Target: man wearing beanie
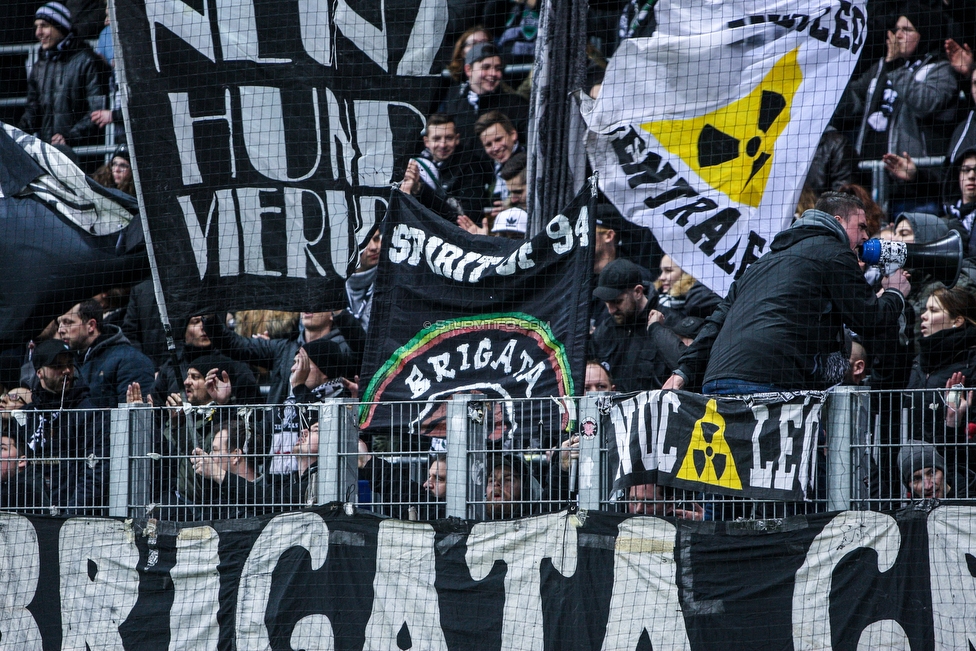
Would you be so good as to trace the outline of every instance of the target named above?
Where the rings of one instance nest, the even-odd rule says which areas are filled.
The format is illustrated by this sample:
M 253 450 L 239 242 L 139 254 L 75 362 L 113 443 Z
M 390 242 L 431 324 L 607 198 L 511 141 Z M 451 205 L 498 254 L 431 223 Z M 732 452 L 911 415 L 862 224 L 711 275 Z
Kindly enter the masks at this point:
M 492 111 L 498 111 L 507 116 L 521 136 L 526 142 L 529 110 L 528 103 L 521 97 L 503 89 L 502 80 L 504 68 L 500 52 L 490 43 L 480 43 L 471 48 L 465 59 L 464 71 L 467 81 L 461 85 L 458 93 L 446 100 L 442 112 L 454 117 L 456 130 L 461 139 L 462 151 L 475 152 L 482 148 L 481 144 L 474 131 L 474 124 L 479 116 Z
M 920 441 L 914 440 L 902 447 L 898 456 L 898 465 L 903 485 L 906 489 L 906 497 L 915 500 L 927 499 L 968 498 L 975 494 L 976 475 L 970 471 L 952 472 L 947 467 L 943 456 L 938 453 L 933 445 Z
M 35 35 L 41 46 L 40 58 L 33 66 L 28 84 L 27 107 L 18 125 L 20 129 L 54 145 L 73 147 L 97 142 L 99 130 L 89 117 L 92 111 L 106 108 L 109 70 L 107 66 L 82 39 L 76 37 L 72 30 L 72 15 L 68 8 L 59 2 L 50 2 L 41 6 L 35 13 Z

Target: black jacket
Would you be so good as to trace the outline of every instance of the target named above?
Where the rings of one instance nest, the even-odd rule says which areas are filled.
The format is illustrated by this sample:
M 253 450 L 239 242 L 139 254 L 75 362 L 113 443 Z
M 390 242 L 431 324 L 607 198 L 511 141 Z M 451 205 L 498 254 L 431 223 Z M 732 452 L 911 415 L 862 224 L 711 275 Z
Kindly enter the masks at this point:
M 222 353 L 235 360 L 271 369 L 271 386 L 267 400 L 267 404 L 281 404 L 289 394 L 291 367 L 298 349 L 305 343 L 304 332 L 297 338 L 267 340 L 243 337 L 210 319 L 206 319 L 204 323 L 206 332 L 213 344 L 213 351 Z M 362 339 L 360 326 L 347 321 L 343 323 L 342 331 L 337 324 L 325 338 L 336 342 L 348 355 L 348 367 L 358 370 L 362 358 L 351 345 L 352 341 L 357 343 Z M 351 343 L 344 335 L 346 331 L 350 333 Z M 354 327 L 358 327 L 360 332 L 356 333 Z
M 476 222 L 481 221 L 482 209 L 490 204 L 488 188 L 494 179 L 493 169 L 490 163 L 481 152 L 457 151 L 447 160 L 436 163 L 428 149 L 424 149 L 420 156 L 415 158 L 421 167 L 422 179 L 418 186 L 418 200 L 427 207 L 453 222 L 457 216 L 457 209 L 448 201 L 453 198 L 464 214 Z
M 479 96 L 477 112 L 468 100 L 469 83 L 463 83 L 457 92 L 449 95 L 445 102 L 444 112 L 454 117 L 456 132 L 461 136 L 461 146 L 463 150 L 474 153 L 483 150 L 483 146 L 474 132 L 474 125 L 478 117 L 492 111 L 499 111 L 507 116 L 512 122 L 519 135 L 519 142 L 527 142 L 528 132 L 529 104 L 522 97 L 499 90 Z
M 108 97 L 108 67 L 84 41 L 69 36 L 56 49 L 41 53 L 41 57 L 32 69 L 28 85 L 27 107 L 18 125 L 23 131 L 36 135 L 48 143 L 55 134 L 63 134 L 69 146 L 92 144 L 100 129 L 90 120 L 90 113 L 96 107 L 91 101 L 96 97 Z
M 675 312 L 683 316 L 689 316 L 704 319 L 711 315 L 721 302 L 722 298 L 700 282 L 696 281 L 684 295 L 677 297 L 664 294 L 659 295 L 658 302 L 658 309 L 666 314 L 668 311 Z
M 33 393 L 33 402 L 24 409 L 26 420 L 22 440 L 27 441 L 27 455 L 31 465 L 41 467 L 52 505 L 62 508 L 62 513 L 77 515 L 107 515 L 103 508 L 108 504 L 108 454 L 109 412 L 95 409 L 88 397 L 88 387 L 76 379 L 76 384 L 62 396 L 40 389 Z
M 84 353 L 79 361 L 79 373 L 89 387 L 91 402 L 97 407 L 114 408 L 126 402 L 126 394 L 128 386 L 137 381 L 145 392 L 153 385 L 155 378 L 155 368 L 151 360 L 131 345 L 118 326 L 103 325 L 104 331 Z
M 832 127 L 828 126 L 819 141 L 806 178 L 806 183 L 818 196 L 826 191 L 838 189 L 842 185 L 853 182 L 853 150 L 852 146 L 845 136 Z
M 697 338 L 682 356 L 676 372 L 685 378 L 687 390 L 694 390 L 710 380 L 731 379 L 770 385 L 787 390 L 823 390 L 841 381 L 848 360 L 843 355 L 843 325 L 868 338 L 883 335 L 891 324 L 896 324 L 906 302 L 897 290 L 885 291 L 879 299 L 866 283 L 844 229 L 831 215 L 810 209 L 797 222 L 774 238 L 771 248 L 734 283 L 725 299 L 707 320 Z
M 618 391 L 624 392 L 659 389 L 668 376 L 668 367 L 647 327 L 648 314 L 654 302 L 650 301 L 637 316 L 634 325 L 621 326 L 609 318 L 591 334 L 589 357 L 608 364 Z
M 966 423 L 961 422 L 955 427 L 947 427 L 945 420 L 946 412 L 945 391 L 941 391 L 954 373 L 961 372 L 966 378 L 966 386 L 976 386 L 976 327 L 968 325 L 962 328 L 949 328 L 920 339 L 919 344 L 921 351 L 913 366 L 908 389 L 931 389 L 931 391 L 915 392 L 911 394 L 913 405 L 913 427 L 912 438 L 929 441 L 938 444 L 967 443 Z M 949 463 L 953 465 L 954 450 L 948 450 L 944 453 Z

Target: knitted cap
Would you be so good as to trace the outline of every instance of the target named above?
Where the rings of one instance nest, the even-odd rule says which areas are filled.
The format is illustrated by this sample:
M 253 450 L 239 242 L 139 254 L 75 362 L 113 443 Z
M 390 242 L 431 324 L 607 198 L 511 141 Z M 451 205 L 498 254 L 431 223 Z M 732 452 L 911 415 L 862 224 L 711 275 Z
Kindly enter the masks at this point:
M 41 19 L 53 25 L 65 34 L 68 34 L 72 29 L 72 19 L 70 10 L 64 5 L 59 2 L 48 2 L 40 7 L 35 14 L 35 19 Z
M 899 452 L 898 459 L 903 484 L 907 487 L 911 486 L 914 473 L 925 468 L 932 468 L 945 471 L 945 462 L 943 457 L 938 453 L 933 445 L 924 442 L 912 440 L 910 446 L 903 446 Z

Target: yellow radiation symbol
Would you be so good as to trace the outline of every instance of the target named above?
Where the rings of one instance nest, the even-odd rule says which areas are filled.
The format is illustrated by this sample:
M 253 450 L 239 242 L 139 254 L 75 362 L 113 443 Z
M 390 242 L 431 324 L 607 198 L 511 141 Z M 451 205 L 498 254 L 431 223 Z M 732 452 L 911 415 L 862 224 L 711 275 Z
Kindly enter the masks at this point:
M 675 478 L 705 483 L 731 489 L 742 490 L 742 485 L 735 464 L 732 452 L 724 436 L 726 427 L 724 418 L 718 413 L 716 400 L 712 399 L 707 402 L 705 413 L 702 418 L 695 423 L 688 449 Z
M 750 94 L 714 112 L 693 119 L 645 123 L 642 127 L 653 135 L 671 153 L 680 157 L 708 184 L 737 202 L 756 207 L 760 204 L 770 172 L 776 141 L 790 121 L 790 107 L 802 79 L 802 72 L 797 61 L 798 47 L 779 60 Z

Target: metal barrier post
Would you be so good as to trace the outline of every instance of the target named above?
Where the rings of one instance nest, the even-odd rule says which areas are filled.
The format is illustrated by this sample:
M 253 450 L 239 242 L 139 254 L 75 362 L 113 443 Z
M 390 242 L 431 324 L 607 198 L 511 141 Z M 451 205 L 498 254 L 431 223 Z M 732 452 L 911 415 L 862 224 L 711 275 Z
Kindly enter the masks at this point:
M 826 477 L 827 481 L 827 505 L 829 510 L 848 510 L 851 505 L 851 490 L 853 466 L 851 452 L 851 446 L 856 434 L 855 387 L 847 386 L 839 386 L 832 389 L 825 404 L 826 413 L 827 467 Z
M 600 427 L 600 416 L 597 406 L 598 396 L 591 395 L 582 397 L 580 404 L 578 430 L 580 437 L 580 443 L 576 482 L 579 508 L 586 510 L 599 510 L 602 496 L 605 492 L 601 480 L 601 470 L 600 455 L 604 437 Z
M 110 430 L 109 471 L 109 516 L 114 517 L 126 517 L 128 508 L 130 472 L 129 463 L 130 453 L 129 408 L 122 407 L 110 410 L 111 425 Z
M 359 492 L 358 488 L 359 474 L 358 460 L 359 450 L 359 431 L 357 427 L 350 425 L 351 421 L 347 417 L 347 410 L 351 408 L 352 399 L 341 399 L 336 401 L 333 411 L 333 418 L 338 422 L 340 447 L 338 481 L 339 499 L 355 504 L 359 504 Z
M 342 500 L 344 496 L 340 493 L 339 484 L 340 456 L 339 458 L 341 428 L 340 424 L 341 404 L 339 400 L 331 399 L 323 402 L 319 407 L 319 451 L 316 494 L 316 504 L 320 505 Z
M 152 459 L 150 455 L 153 451 L 154 411 L 149 405 L 137 403 L 128 405 L 127 414 L 130 426 L 129 439 L 129 502 L 132 507 L 149 507 L 151 498 Z
M 447 471 L 446 516 L 451 517 L 466 518 L 466 513 L 468 486 L 468 427 L 468 405 L 471 395 L 454 395 L 447 407 Z

